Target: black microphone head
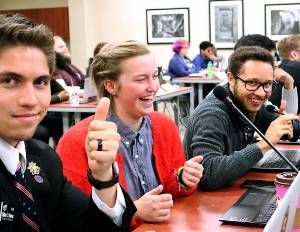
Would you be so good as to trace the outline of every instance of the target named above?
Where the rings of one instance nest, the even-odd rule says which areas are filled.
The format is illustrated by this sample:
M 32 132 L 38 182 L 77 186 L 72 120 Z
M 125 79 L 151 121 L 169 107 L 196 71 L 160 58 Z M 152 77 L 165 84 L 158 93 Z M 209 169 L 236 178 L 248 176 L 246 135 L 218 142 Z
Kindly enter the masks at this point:
M 226 92 L 225 88 L 221 86 L 216 86 L 213 91 L 214 94 L 219 100 L 224 101 L 225 101 L 228 96 L 228 94 Z
M 273 105 L 270 104 L 266 106 L 266 110 L 270 112 L 276 112 L 277 113 L 276 107 Z

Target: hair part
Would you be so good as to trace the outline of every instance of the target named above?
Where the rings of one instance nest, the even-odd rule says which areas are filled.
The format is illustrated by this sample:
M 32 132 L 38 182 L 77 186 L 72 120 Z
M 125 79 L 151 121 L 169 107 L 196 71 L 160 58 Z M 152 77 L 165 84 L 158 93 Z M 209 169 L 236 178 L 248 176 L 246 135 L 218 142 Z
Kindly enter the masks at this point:
M 274 64 L 273 59 L 271 55 L 266 49 L 256 46 L 248 46 L 246 47 L 241 47 L 235 50 L 229 59 L 228 70 L 230 72 L 234 75 L 239 75 L 243 67 L 244 63 L 250 60 L 263 62 L 268 63 L 274 68 Z
M 115 43 L 111 42 L 106 44 L 95 56 L 91 65 L 91 77 L 97 89 L 99 97 L 106 97 L 111 98 L 111 94 L 105 89 L 104 82 L 105 80 L 118 81 L 121 73 L 122 72 L 121 67 L 121 63 L 126 60 L 138 56 L 144 55 L 150 53 L 150 51 L 146 45 L 140 42 L 132 40 L 120 42 Z
M 47 26 L 33 22 L 32 20 L 22 15 L 18 14 L 0 14 L 0 53 L 4 51 L 7 48 L 18 46 L 25 46 L 34 47 L 39 49 L 45 54 L 47 62 L 49 69 L 49 73 L 52 74 L 54 70 L 55 61 L 54 46 L 54 41 L 52 33 Z
M 294 50 L 296 50 L 300 48 L 300 35 L 293 35 L 286 37 L 282 39 L 278 42 L 278 48 L 279 56 L 284 60 L 289 60 L 290 56 L 290 53 Z

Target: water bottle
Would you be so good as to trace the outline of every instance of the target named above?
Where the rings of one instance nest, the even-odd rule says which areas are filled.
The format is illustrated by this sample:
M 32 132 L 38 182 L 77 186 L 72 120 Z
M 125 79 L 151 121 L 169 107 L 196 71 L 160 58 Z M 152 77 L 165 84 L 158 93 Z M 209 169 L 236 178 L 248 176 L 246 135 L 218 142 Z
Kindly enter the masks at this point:
M 212 61 L 209 61 L 207 65 L 207 76 L 208 78 L 212 78 L 214 73 L 213 66 L 213 65 Z

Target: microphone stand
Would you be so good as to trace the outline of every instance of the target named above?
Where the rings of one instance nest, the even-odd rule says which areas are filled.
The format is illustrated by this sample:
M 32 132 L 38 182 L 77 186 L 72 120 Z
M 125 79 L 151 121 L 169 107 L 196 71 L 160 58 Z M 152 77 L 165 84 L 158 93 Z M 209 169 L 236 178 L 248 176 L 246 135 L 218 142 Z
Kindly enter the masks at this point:
M 225 99 L 226 102 L 237 112 L 241 115 L 243 119 L 247 121 L 250 126 L 258 133 L 271 148 L 287 163 L 296 173 L 299 173 L 298 169 L 295 166 L 292 162 L 291 162 L 277 149 L 265 136 L 244 114 L 238 107 L 236 107 L 232 100 L 227 96 Z

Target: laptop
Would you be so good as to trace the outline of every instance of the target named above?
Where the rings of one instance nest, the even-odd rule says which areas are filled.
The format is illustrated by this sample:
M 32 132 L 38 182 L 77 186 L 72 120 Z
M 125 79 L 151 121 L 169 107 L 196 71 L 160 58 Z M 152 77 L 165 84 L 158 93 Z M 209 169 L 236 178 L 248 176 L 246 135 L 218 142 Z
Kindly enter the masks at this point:
M 248 189 L 239 199 L 219 220 L 225 223 L 238 225 L 251 226 L 264 227 L 267 223 L 276 208 L 276 199 L 277 199 L 275 190 L 275 186 L 271 187 L 253 187 Z
M 300 191 L 300 175 L 299 173 L 286 193 L 283 199 L 264 228 L 264 232 L 283 232 L 296 231 L 300 231 L 300 212 L 297 208 Z
M 295 216 L 298 199 L 300 191 L 300 174 L 298 174 L 293 183 L 290 187 L 286 194 L 284 198 L 280 203 L 279 207 L 277 209 L 277 198 L 275 188 L 268 185 L 268 187 L 253 187 L 248 189 L 239 199 L 219 220 L 225 223 L 249 226 L 265 227 L 264 232 L 291 231 L 291 225 L 293 225 L 295 217 L 297 219 L 296 223 L 300 226 L 300 218 Z M 282 230 L 284 226 L 287 230 Z
M 263 158 L 256 163 L 251 169 L 251 170 L 260 171 L 281 172 L 286 171 L 292 171 L 291 167 L 287 164 L 285 162 L 276 152 L 271 149 L 272 150 L 270 150 L 264 154 Z M 300 169 L 300 152 L 299 150 L 291 149 L 287 149 L 281 148 L 283 149 L 277 149 L 289 160 L 299 169 Z

